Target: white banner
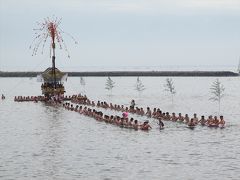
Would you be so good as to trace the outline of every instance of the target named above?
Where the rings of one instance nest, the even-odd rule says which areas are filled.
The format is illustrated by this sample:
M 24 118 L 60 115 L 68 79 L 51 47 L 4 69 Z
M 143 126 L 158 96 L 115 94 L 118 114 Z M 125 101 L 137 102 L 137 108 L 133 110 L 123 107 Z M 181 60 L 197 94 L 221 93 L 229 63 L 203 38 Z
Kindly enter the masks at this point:
M 68 76 L 67 72 L 61 79 L 61 82 L 67 81 Z
M 37 82 L 43 82 L 44 80 L 41 74 L 39 75 L 37 75 Z

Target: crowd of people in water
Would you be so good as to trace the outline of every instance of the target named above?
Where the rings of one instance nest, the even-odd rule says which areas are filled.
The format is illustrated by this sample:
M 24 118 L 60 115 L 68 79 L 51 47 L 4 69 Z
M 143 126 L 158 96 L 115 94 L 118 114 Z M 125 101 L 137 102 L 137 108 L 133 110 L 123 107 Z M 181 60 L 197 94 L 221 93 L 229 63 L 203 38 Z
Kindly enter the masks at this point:
M 188 114 L 182 115 L 183 114 L 179 112 L 177 116 L 175 112 L 171 113 L 167 112 L 163 112 L 160 108 L 153 108 L 152 111 L 150 107 L 147 107 L 145 111 L 144 108 L 140 107 L 135 107 L 136 105 L 134 100 L 132 100 L 130 106 L 125 107 L 124 105 L 119 105 L 105 102 L 97 101 L 97 103 L 88 99 L 84 101 L 78 98 L 82 96 L 73 95 L 72 98 L 71 102 L 79 104 L 94 106 L 112 110 L 125 112 L 135 114 L 142 116 L 146 116 L 148 118 L 153 118 L 158 120 L 160 128 L 162 128 L 161 126 L 163 125 L 162 120 L 167 121 L 178 122 L 187 124 L 188 126 L 193 128 L 197 125 L 212 127 L 219 127 L 223 128 L 225 125 L 225 121 L 222 115 L 219 118 L 216 116 L 213 117 L 212 115 L 208 116 L 208 118 L 204 118 L 206 117 L 202 115 L 200 119 L 195 112 L 193 115 L 194 116 L 190 118 Z
M 152 118 L 157 120 L 160 129 L 164 129 L 164 125 L 163 121 L 170 121 L 175 122 L 184 123 L 188 125 L 188 127 L 193 128 L 198 125 L 212 127 L 218 127 L 223 128 L 225 125 L 225 121 L 222 115 L 218 118 L 219 117 L 210 115 L 206 118 L 205 116 L 198 117 L 196 113 L 193 114 L 193 117 L 189 117 L 189 114 L 182 115 L 182 113 L 168 112 L 164 112 L 159 108 L 156 107 L 152 109 L 149 107 L 146 108 L 146 110 L 142 107 L 137 107 L 135 102 L 136 101 L 132 100 L 129 106 L 120 105 L 111 103 L 107 103 L 106 101 L 92 101 L 85 95 L 78 94 L 80 95 L 64 96 L 62 95 L 46 97 L 47 96 L 26 96 L 28 97 L 20 96 L 16 96 L 13 100 L 18 102 L 27 101 L 35 101 L 33 102 L 44 101 L 53 104 L 59 104 L 63 103 L 63 105 L 66 109 L 79 112 L 81 114 L 92 117 L 99 121 L 103 121 L 123 127 L 131 128 L 135 129 L 139 129 L 139 128 L 144 130 L 151 129 L 148 119 L 142 123 L 132 118 L 128 119 L 128 114 L 133 114 L 141 116 L 148 118 Z M 102 111 L 97 111 L 96 108 L 102 108 L 117 111 L 122 113 L 122 116 L 110 115 L 103 115 Z M 77 104 L 75 107 L 71 104 L 64 101 L 71 101 L 71 103 Z M 90 107 L 95 108 L 91 109 Z
M 70 101 L 72 98 L 72 96 L 64 96 L 60 94 L 61 95 L 57 95 L 53 96 L 52 95 L 46 96 L 16 96 L 14 97 L 14 101 L 18 102 L 31 101 L 35 102 L 42 101 L 55 103 L 59 103 L 60 101 L 60 103 L 64 101 Z M 86 100 L 86 97 L 85 98 Z
M 64 87 L 63 84 L 57 82 L 56 85 L 56 87 L 55 86 L 55 84 L 53 83 L 48 83 L 46 82 L 42 84 L 41 87 L 42 89 L 45 88 L 63 88 Z
M 152 128 L 149 124 L 149 121 L 147 120 L 142 123 L 141 124 L 138 120 L 131 118 L 128 117 L 128 113 L 123 111 L 122 116 L 114 115 L 109 115 L 105 114 L 105 116 L 102 111 L 98 111 L 95 109 L 90 108 L 86 106 L 76 105 L 75 106 L 72 104 L 68 102 L 65 103 L 63 103 L 63 107 L 68 110 L 77 112 L 83 115 L 93 118 L 98 121 L 107 123 L 112 124 L 118 126 L 122 128 L 127 128 L 131 129 L 138 130 L 138 129 L 146 131 Z

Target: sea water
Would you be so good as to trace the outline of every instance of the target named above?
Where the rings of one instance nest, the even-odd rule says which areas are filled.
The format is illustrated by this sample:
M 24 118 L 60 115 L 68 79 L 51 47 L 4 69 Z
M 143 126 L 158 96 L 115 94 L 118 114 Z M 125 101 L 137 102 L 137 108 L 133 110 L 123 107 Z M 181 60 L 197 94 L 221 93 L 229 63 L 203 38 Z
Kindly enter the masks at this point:
M 40 89 L 41 83 L 36 82 L 36 78 L 0 78 L 0 93 L 4 93 L 6 99 L 0 102 L 0 179 L 89 179 L 93 180 L 104 179 L 185 179 L 240 179 L 240 77 L 219 77 L 218 79 L 225 86 L 224 96 L 221 100 L 220 109 L 217 103 L 208 99 L 212 96 L 210 88 L 216 77 L 172 77 L 176 92 L 172 103 L 171 95 L 165 89 L 166 77 L 139 77 L 146 89 L 141 92 L 135 91 L 136 77 L 111 77 L 116 86 L 110 91 L 105 90 L 106 77 L 85 77 L 85 86 L 80 85 L 80 77 L 71 77 L 65 82 L 66 94 L 85 94 L 92 100 L 98 100 L 129 106 L 132 99 L 136 100 L 136 107 L 156 107 L 164 111 L 186 114 L 187 112 L 191 118 L 194 112 L 200 115 L 224 115 L 226 122 L 226 128 L 222 129 L 197 126 L 194 130 L 188 129 L 185 124 L 170 122 L 165 122 L 165 129 L 160 131 L 155 120 L 150 118 L 148 119 L 153 129 L 147 132 L 124 129 L 102 122 L 98 122 L 91 118 L 66 110 L 61 107 L 53 107 L 40 102 L 36 103 L 30 102 L 13 102 L 14 96 L 23 95 L 21 96 L 41 95 Z M 122 113 L 103 109 L 104 114 L 120 115 Z M 148 118 L 134 115 L 129 115 L 142 122 Z

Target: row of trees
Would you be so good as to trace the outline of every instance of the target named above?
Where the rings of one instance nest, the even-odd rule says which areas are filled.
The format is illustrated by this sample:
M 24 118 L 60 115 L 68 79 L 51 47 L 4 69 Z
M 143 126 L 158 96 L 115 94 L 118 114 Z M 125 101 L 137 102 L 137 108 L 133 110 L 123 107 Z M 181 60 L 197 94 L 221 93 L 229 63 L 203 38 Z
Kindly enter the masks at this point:
M 220 79 L 216 79 L 212 84 L 210 88 L 211 94 L 211 98 L 210 96 L 209 100 L 216 101 L 218 102 L 219 108 L 219 113 L 220 111 L 220 106 L 222 97 L 223 99 L 225 87 L 224 89 L 224 87 L 219 80 Z M 168 92 L 171 96 L 172 103 L 173 105 L 174 96 L 176 93 L 176 91 L 173 80 L 171 78 L 167 78 L 165 83 L 164 86 L 165 89 L 164 90 Z M 139 77 L 138 77 L 134 87 L 135 90 L 138 91 L 139 95 L 142 94 L 140 93 L 146 89 Z M 115 83 L 109 76 L 106 81 L 105 88 L 106 89 L 112 92 L 112 90 L 115 86 Z M 82 76 L 80 79 L 80 83 L 84 88 L 86 84 Z
M 139 77 L 138 76 L 137 81 L 135 85 L 135 91 L 136 89 L 139 93 L 145 90 L 146 89 Z M 106 81 L 105 88 L 106 89 L 110 91 L 113 91 L 111 90 L 115 87 L 115 83 L 109 76 Z M 82 87 L 83 85 L 84 89 L 86 84 L 85 81 L 83 77 L 80 77 L 80 83 Z
M 139 77 L 138 76 L 136 83 L 134 87 L 135 90 L 138 91 L 138 92 L 140 96 L 140 93 L 146 89 Z M 110 91 L 112 91 L 113 87 L 114 89 L 115 83 L 109 76 L 106 81 L 105 88 L 106 89 Z

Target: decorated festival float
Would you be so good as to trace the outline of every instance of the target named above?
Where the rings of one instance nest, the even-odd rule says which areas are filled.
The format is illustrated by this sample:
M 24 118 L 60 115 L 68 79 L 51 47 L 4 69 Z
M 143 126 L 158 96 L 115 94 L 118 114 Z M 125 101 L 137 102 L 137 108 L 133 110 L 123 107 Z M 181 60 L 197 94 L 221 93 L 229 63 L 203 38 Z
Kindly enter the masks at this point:
M 59 26 L 61 23 L 61 19 L 54 17 L 52 19 L 48 18 L 44 19 L 44 23 L 37 23 L 39 27 L 34 30 L 36 35 L 30 47 L 33 51 L 32 56 L 36 54 L 41 46 L 42 55 L 45 45 L 50 38 L 50 57 L 52 62 L 52 66 L 47 68 L 46 70 L 41 73 L 37 75 L 37 81 L 42 83 L 41 86 L 42 95 L 34 96 L 29 96 L 25 97 L 19 96 L 14 98 L 15 101 L 47 101 L 52 100 L 60 102 L 64 100 L 70 100 L 71 97 L 64 96 L 65 92 L 64 82 L 67 80 L 68 74 L 61 71 L 56 67 L 56 57 L 55 52 L 57 44 L 60 49 L 64 49 L 67 53 L 69 59 L 70 57 L 67 47 L 62 37 L 64 33 L 71 37 L 71 38 L 77 45 L 77 41 L 69 34 L 64 32 Z M 86 100 L 88 98 L 79 96 L 78 98 L 82 100 Z
M 55 67 L 48 67 L 44 72 L 37 76 L 38 81 L 43 82 L 41 86 L 42 93 L 45 97 L 58 96 L 64 96 L 65 90 L 64 84 L 62 83 L 66 80 L 67 76 L 67 73 L 64 73 L 60 71 L 60 70 Z
M 50 52 L 50 56 L 52 60 L 52 67 L 47 68 L 44 72 L 37 76 L 37 80 L 44 83 L 41 86 L 42 94 L 48 99 L 54 96 L 55 97 L 64 97 L 65 89 L 63 83 L 67 78 L 67 74 L 64 73 L 59 70 L 56 66 L 55 60 L 56 60 L 55 52 L 56 46 L 56 41 L 59 46 L 61 50 L 64 46 L 66 52 L 68 52 L 68 51 L 64 42 L 61 34 L 64 33 L 59 27 L 61 20 L 56 18 L 52 20 L 51 21 L 49 18 L 45 19 L 43 23 L 37 23 L 40 27 L 37 29 L 33 29 L 38 32 L 36 32 L 36 37 L 35 37 L 33 42 L 37 42 L 34 47 L 33 50 L 33 55 L 36 55 L 40 45 L 42 44 L 42 54 L 44 46 L 45 48 L 45 44 L 47 41 L 49 37 L 51 41 Z M 69 53 L 68 53 L 68 58 L 69 56 L 70 58 Z M 77 43 L 76 40 L 75 43 Z M 30 48 L 32 47 L 31 45 Z

